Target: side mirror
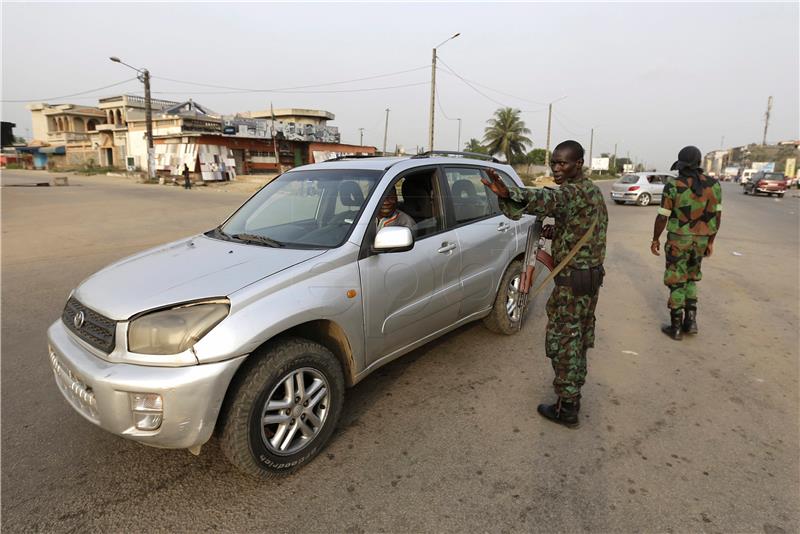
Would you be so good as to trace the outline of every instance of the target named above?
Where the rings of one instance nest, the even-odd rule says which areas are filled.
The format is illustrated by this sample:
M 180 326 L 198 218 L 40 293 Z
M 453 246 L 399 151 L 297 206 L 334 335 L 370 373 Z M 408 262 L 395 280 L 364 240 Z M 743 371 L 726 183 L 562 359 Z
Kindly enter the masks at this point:
M 377 232 L 372 248 L 373 252 L 381 253 L 402 252 L 413 249 L 414 243 L 412 233 L 410 229 L 404 226 L 395 226 L 393 227 L 384 227 Z

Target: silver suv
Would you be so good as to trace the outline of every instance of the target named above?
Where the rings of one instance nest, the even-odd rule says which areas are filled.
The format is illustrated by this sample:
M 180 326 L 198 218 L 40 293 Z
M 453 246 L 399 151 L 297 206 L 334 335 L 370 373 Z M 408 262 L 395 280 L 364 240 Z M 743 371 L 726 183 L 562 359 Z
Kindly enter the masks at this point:
M 660 172 L 642 172 L 625 174 L 616 182 L 612 185 L 612 189 L 610 194 L 613 201 L 618 204 L 622 204 L 630 202 L 642 206 L 646 206 L 654 202 L 660 203 L 664 186 L 668 180 L 676 178 L 677 174 L 670 171 L 664 171 Z
M 523 186 L 512 168 L 493 161 L 426 155 L 409 158 L 344 159 L 295 168 L 263 187 L 218 228 L 122 259 L 84 280 L 69 296 L 61 317 L 48 329 L 49 355 L 57 385 L 73 408 L 91 422 L 112 433 L 156 447 L 189 449 L 196 454 L 216 429 L 225 455 L 240 469 L 259 478 L 292 471 L 316 455 L 331 436 L 342 409 L 345 387 L 354 385 L 382 365 L 470 321 L 481 319 L 495 333 L 512 334 L 518 330 L 514 305 L 527 229 L 534 217 L 512 222 L 499 211 L 496 198 L 481 182 L 487 167 L 495 168 L 510 185 Z M 388 191 L 397 191 L 399 208 L 414 220 L 413 227 L 377 227 L 376 216 Z

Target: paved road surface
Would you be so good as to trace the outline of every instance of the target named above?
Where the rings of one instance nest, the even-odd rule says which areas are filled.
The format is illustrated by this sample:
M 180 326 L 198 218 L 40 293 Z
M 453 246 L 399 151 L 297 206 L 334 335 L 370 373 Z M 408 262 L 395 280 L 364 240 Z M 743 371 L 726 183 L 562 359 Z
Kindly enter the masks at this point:
M 551 398 L 551 369 L 543 353 L 543 322 L 540 313 L 518 337 L 494 337 L 478 323 L 466 326 L 385 367 L 348 392 L 342 423 L 326 451 L 296 475 L 273 483 L 255 483 L 228 466 L 213 440 L 197 458 L 184 451 L 156 450 L 114 437 L 90 425 L 69 407 L 55 387 L 46 354 L 45 330 L 59 315 L 70 289 L 101 266 L 138 250 L 214 226 L 245 198 L 244 193 L 138 185 L 118 179 L 70 177 L 70 187 L 10 187 L 12 182 L 36 180 L 28 173 L 6 173 L 3 178 L 2 209 L 2 515 L 4 531 L 186 531 L 199 529 L 360 532 L 364 531 L 719 532 L 799 532 L 798 393 L 798 218 L 800 198 L 745 198 L 735 184 L 725 184 L 725 217 L 715 256 L 705 263 L 699 314 L 700 336 L 677 344 L 657 331 L 666 316 L 666 291 L 660 282 L 663 259 L 648 254 L 654 209 L 609 204 L 608 276 L 599 301 L 597 346 L 591 353 L 581 429 L 574 431 L 554 426 L 535 415 L 535 404 Z

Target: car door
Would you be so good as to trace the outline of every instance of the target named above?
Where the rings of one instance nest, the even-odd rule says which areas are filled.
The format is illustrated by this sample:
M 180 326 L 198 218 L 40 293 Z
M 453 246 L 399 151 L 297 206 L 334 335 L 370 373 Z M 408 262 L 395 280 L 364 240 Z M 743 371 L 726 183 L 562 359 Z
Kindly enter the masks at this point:
M 475 166 L 444 166 L 445 188 L 449 198 L 447 218 L 449 226 L 455 228 L 461 253 L 461 272 L 460 277 L 463 295 L 458 318 L 463 318 L 490 308 L 494 299 L 496 289 L 516 245 L 516 225 L 500 212 L 496 196 L 480 180 L 488 177 L 482 168 Z M 510 185 L 517 185 L 504 173 L 500 176 Z
M 455 228 L 447 228 L 438 167 L 430 167 L 406 172 L 389 186 L 397 189 L 402 205 L 410 204 L 412 200 L 402 196 L 413 188 L 404 187 L 402 181 L 412 179 L 419 181 L 425 187 L 418 187 L 416 191 L 426 191 L 430 198 L 413 199 L 423 214 L 415 214 L 414 220 L 425 230 L 420 230 L 410 251 L 378 254 L 370 251 L 376 231 L 374 225 L 366 232 L 359 261 L 364 311 L 366 361 L 368 366 L 381 359 L 389 357 L 408 346 L 450 326 L 457 320 L 462 291 L 460 281 L 461 253 Z M 374 213 L 365 215 L 375 218 L 378 209 Z M 379 194 L 385 196 L 387 188 Z
M 664 184 L 664 177 L 661 175 L 656 174 L 652 175 L 649 175 L 648 178 L 649 185 L 648 189 L 651 195 L 652 201 L 659 201 L 662 195 Z

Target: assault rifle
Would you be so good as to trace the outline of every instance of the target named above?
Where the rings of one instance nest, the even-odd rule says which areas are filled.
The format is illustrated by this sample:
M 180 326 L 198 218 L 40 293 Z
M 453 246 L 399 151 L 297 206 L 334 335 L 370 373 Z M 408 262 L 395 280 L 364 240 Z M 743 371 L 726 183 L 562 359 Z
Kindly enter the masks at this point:
M 545 239 L 542 235 L 543 219 L 537 217 L 536 221 L 529 227 L 527 237 L 526 247 L 522 270 L 520 277 L 516 307 L 519 316 L 517 328 L 521 329 L 523 321 L 525 309 L 526 309 L 533 282 L 536 276 L 536 267 L 537 257 L 540 249 L 544 247 Z

